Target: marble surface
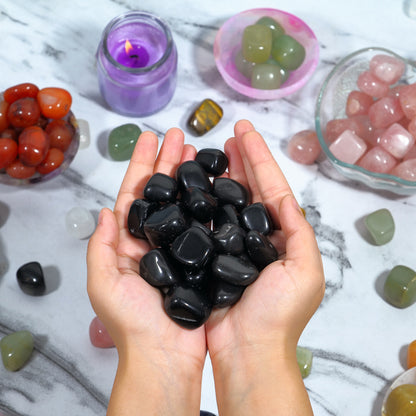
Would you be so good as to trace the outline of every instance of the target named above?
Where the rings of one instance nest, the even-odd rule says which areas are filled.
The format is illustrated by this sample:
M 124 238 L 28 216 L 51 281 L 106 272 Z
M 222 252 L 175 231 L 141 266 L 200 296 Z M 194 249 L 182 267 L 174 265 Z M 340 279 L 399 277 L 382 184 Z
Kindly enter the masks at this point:
M 330 0 L 316 0 L 312 5 L 306 0 L 257 1 L 242 0 L 199 2 L 184 0 L 163 3 L 151 0 L 55 1 L 2 0 L 0 7 L 0 56 L 1 90 L 21 82 L 33 82 L 41 87 L 58 86 L 69 89 L 73 97 L 73 112 L 80 118 L 88 120 L 91 132 L 91 146 L 79 151 L 68 171 L 54 180 L 28 188 L 0 185 L 0 336 L 22 329 L 33 331 L 36 347 L 32 359 L 23 369 L 15 373 L 7 372 L 0 364 L 0 415 L 104 415 L 117 363 L 115 349 L 100 350 L 91 345 L 87 329 L 94 315 L 86 293 L 86 240 L 76 240 L 65 231 L 65 214 L 74 206 L 84 206 L 96 215 L 103 206 L 112 206 L 128 163 L 111 161 L 105 148 L 109 130 L 121 124 L 132 122 L 157 133 L 161 141 L 167 128 L 178 126 L 186 130 L 186 141 L 198 147 L 222 147 L 225 140 L 232 135 L 234 122 L 241 118 L 248 118 L 265 137 L 315 230 L 324 261 L 327 283 L 325 299 L 301 337 L 300 343 L 314 352 L 313 372 L 305 381 L 316 415 L 379 415 L 383 394 L 389 385 L 404 369 L 407 344 L 415 338 L 414 325 L 415 306 L 400 310 L 388 305 L 380 295 L 387 272 L 398 263 L 416 269 L 414 237 L 416 233 L 415 196 L 404 197 L 370 189 L 348 180 L 337 181 L 325 160 L 308 167 L 291 162 L 286 151 L 287 140 L 297 131 L 314 127 L 314 103 L 324 78 L 339 59 L 357 49 L 369 46 L 384 46 L 411 58 L 415 50 L 416 21 L 406 16 L 405 10 L 412 5 L 407 1 L 378 0 L 338 2 Z M 320 42 L 320 62 L 310 82 L 295 95 L 276 101 L 253 101 L 230 90 L 220 77 L 213 60 L 213 42 L 217 29 L 230 15 L 254 7 L 276 7 L 299 16 L 311 26 Z M 162 112 L 142 119 L 127 118 L 109 111 L 99 93 L 95 70 L 95 52 L 104 26 L 115 16 L 138 7 L 161 16 L 170 26 L 179 51 L 178 85 L 172 101 Z M 209 96 L 224 108 L 224 117 L 216 128 L 200 139 L 186 129 L 186 120 L 196 104 Z M 380 208 L 388 208 L 394 216 L 397 230 L 393 241 L 383 247 L 370 244 L 362 225 L 364 216 Z M 48 290 L 44 297 L 30 297 L 19 290 L 15 273 L 22 263 L 38 260 L 44 268 Z M 200 409 L 217 412 L 211 368 L 207 358 Z

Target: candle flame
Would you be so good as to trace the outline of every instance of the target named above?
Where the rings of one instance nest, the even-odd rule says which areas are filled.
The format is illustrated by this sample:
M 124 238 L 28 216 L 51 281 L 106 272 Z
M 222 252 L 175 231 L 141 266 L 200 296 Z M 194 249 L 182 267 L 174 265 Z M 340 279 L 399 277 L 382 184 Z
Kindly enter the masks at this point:
M 128 39 L 127 41 L 126 39 L 125 44 L 125 51 L 128 56 L 133 49 L 133 47 Z

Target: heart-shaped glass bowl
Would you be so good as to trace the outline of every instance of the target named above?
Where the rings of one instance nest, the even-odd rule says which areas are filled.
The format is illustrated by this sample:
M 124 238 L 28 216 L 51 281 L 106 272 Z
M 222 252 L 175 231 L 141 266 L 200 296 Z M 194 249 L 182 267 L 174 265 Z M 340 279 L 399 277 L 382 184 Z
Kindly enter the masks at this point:
M 217 68 L 226 83 L 234 90 L 248 97 L 261 100 L 275 100 L 289 95 L 295 92 L 305 85 L 312 75 L 319 61 L 319 46 L 317 38 L 309 26 L 303 21 L 294 15 L 280 10 L 269 8 L 258 8 L 244 11 L 228 19 L 221 27 L 217 33 L 214 44 L 214 55 Z M 283 26 L 286 33 L 298 41 L 305 49 L 305 58 L 301 66 L 291 72 L 288 79 L 277 89 L 267 90 L 257 89 L 252 87 L 249 79 L 239 72 L 235 64 L 235 59 L 240 50 L 244 29 L 258 21 L 262 17 L 271 17 Z
M 416 182 L 410 181 L 388 174 L 371 172 L 357 165 L 346 163 L 334 156 L 329 149 L 329 144 L 324 136 L 327 123 L 331 120 L 346 117 L 345 109 L 348 96 L 350 92 L 357 89 L 357 80 L 359 75 L 369 68 L 369 62 L 373 56 L 382 54 L 394 57 L 401 60 L 405 63 L 405 72 L 397 84 L 410 84 L 416 82 L 416 64 L 387 49 L 378 47 L 369 47 L 357 51 L 347 56 L 338 63 L 329 74 L 325 80 L 318 95 L 315 112 L 315 125 L 318 138 L 323 150 L 331 164 L 345 177 L 362 183 L 374 189 L 387 190 L 402 195 L 408 195 L 416 193 Z

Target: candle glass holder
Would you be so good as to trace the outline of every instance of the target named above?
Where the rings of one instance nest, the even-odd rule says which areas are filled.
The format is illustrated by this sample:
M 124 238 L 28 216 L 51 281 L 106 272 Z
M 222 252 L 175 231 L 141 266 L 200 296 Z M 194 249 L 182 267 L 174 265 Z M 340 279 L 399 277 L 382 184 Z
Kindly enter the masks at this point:
M 153 114 L 165 107 L 172 97 L 176 88 L 177 68 L 177 50 L 170 29 L 160 18 L 148 13 L 137 11 L 132 11 L 119 16 L 110 21 L 103 33 L 97 52 L 97 72 L 100 90 L 103 97 L 109 106 L 115 111 L 121 114 L 131 116 L 145 116 Z

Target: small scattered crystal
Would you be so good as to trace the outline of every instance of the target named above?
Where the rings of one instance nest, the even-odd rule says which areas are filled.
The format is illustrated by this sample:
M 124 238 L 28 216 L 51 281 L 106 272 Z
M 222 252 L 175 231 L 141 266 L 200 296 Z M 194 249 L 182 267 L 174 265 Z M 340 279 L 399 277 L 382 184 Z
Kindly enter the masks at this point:
M 416 300 L 416 272 L 408 267 L 403 265 L 398 265 L 393 268 L 388 275 L 384 285 L 384 296 L 387 301 L 398 308 L 405 308 L 413 304 Z
M 19 286 L 24 293 L 34 296 L 39 296 L 45 293 L 46 288 L 45 284 L 43 271 L 41 265 L 37 262 L 30 262 L 23 265 L 18 269 L 16 273 L 17 279 Z
M 316 132 L 312 130 L 304 130 L 295 134 L 290 140 L 288 146 L 288 152 L 291 159 L 299 163 L 308 165 L 313 164 L 321 153 L 321 148 Z
M 365 222 L 366 226 L 376 245 L 382 245 L 387 243 L 392 240 L 395 230 L 395 225 L 393 217 L 388 209 L 383 208 L 376 211 L 370 214 L 365 218 Z
M 123 161 L 128 160 L 131 158 L 134 148 L 141 133 L 141 129 L 135 124 L 129 123 L 117 127 L 111 131 L 108 140 L 108 150 L 111 158 L 117 161 Z
M 96 223 L 94 217 L 90 211 L 83 207 L 75 207 L 67 212 L 65 220 L 66 224 L 66 228 L 69 234 L 76 238 L 80 239 L 84 239 L 90 237 L 95 229 Z
M 91 322 L 89 328 L 89 335 L 92 345 L 98 348 L 109 348 L 114 347 L 114 343 L 112 339 L 101 320 L 96 316 Z
M 188 120 L 188 125 L 198 136 L 202 136 L 216 126 L 222 118 L 223 114 L 222 108 L 214 101 L 210 99 L 204 99 L 199 105 L 194 112 L 193 112 Z
M 86 120 L 81 119 L 77 119 L 77 123 L 79 128 L 80 139 L 79 148 L 81 149 L 85 149 L 89 147 L 91 139 L 89 124 Z
M 3 337 L 0 342 L 0 349 L 4 367 L 9 371 L 16 371 L 22 368 L 31 357 L 34 347 L 34 342 L 32 334 L 28 331 L 19 331 Z
M 297 346 L 296 351 L 296 355 L 299 368 L 301 372 L 302 378 L 305 378 L 309 376 L 311 372 L 313 359 L 313 355 L 311 351 L 308 349 L 304 347 Z

